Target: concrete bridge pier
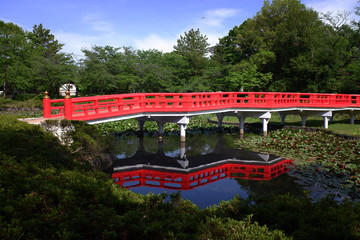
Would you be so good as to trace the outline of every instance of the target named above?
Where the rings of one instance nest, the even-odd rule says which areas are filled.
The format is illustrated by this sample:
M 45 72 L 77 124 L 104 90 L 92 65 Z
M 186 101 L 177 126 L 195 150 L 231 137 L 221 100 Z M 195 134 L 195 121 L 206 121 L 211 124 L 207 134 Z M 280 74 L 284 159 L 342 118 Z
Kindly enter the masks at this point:
M 137 119 L 139 127 L 139 137 L 143 137 L 144 135 L 144 127 L 145 121 L 141 119 Z
M 334 115 L 338 113 L 343 113 L 348 114 L 350 118 L 350 122 L 351 124 L 355 124 L 355 119 L 358 114 L 359 116 L 359 112 L 358 111 L 354 111 L 354 109 L 350 109 L 352 110 L 341 112 L 337 112 L 337 111 L 332 114 Z
M 323 117 L 324 123 L 324 128 L 327 129 L 328 129 L 328 124 L 330 120 L 332 117 L 332 111 L 326 111 L 322 112 L 318 112 L 317 114 Z
M 350 123 L 353 124 L 355 123 L 355 115 L 354 114 L 350 114 Z
M 163 141 L 164 129 L 165 122 L 161 121 L 156 121 L 158 126 L 158 131 L 159 135 L 158 139 L 160 143 L 161 142 Z
M 279 112 L 281 122 L 281 126 L 284 126 L 285 124 L 285 119 L 287 115 L 285 112 Z
M 260 118 L 262 120 L 263 126 L 263 136 L 267 136 L 268 128 L 268 124 L 271 117 L 271 113 L 269 112 L 262 112 L 264 113 L 259 113 L 258 118 Z
M 186 158 L 186 143 L 184 142 L 180 142 L 180 159 L 182 159 Z
M 137 152 L 146 152 L 146 150 L 144 144 L 144 138 L 140 137 L 138 139 L 138 148 Z
M 302 122 L 302 127 L 305 127 L 306 126 L 306 122 L 307 116 L 303 114 L 300 114 Z
M 244 128 L 245 118 L 247 118 L 242 115 L 238 115 L 239 124 L 240 134 L 241 135 L 245 134 L 244 133 Z
M 180 141 L 181 143 L 185 143 L 186 141 L 186 132 L 187 124 L 178 123 L 180 130 Z
M 158 144 L 158 148 L 157 155 L 164 156 L 165 156 L 164 150 L 163 141 L 159 141 Z
M 190 118 L 185 116 L 186 117 L 183 117 L 176 122 L 178 123 L 180 130 L 180 141 L 181 143 L 185 143 L 186 141 L 186 129 L 189 122 Z
M 159 142 L 163 141 L 164 130 L 164 126 L 166 122 L 171 122 L 176 123 L 179 125 L 180 131 L 180 142 L 185 142 L 186 140 L 186 129 L 190 119 L 190 117 L 186 116 L 154 116 L 150 117 L 143 117 L 137 118 L 139 125 L 140 132 L 143 132 L 143 128 L 145 120 L 146 121 L 156 121 L 156 122 L 158 126 Z
M 270 118 L 262 118 L 263 126 L 263 136 L 267 136 L 268 128 L 268 123 Z
M 327 129 L 328 129 L 328 124 L 331 118 L 332 117 L 325 116 L 323 117 L 324 123 L 324 128 Z
M 224 116 L 224 114 L 220 113 L 216 113 L 216 115 L 218 122 L 218 132 L 222 132 L 223 128 L 222 130 L 222 127 Z
M 332 115 L 332 111 L 310 111 L 304 112 L 306 111 L 301 110 L 299 115 L 301 116 L 302 122 L 302 126 L 305 127 L 306 125 L 306 118 L 311 115 L 318 116 L 319 116 L 323 117 L 324 123 L 324 128 L 327 129 L 328 129 L 328 125 L 330 120 L 331 122 Z

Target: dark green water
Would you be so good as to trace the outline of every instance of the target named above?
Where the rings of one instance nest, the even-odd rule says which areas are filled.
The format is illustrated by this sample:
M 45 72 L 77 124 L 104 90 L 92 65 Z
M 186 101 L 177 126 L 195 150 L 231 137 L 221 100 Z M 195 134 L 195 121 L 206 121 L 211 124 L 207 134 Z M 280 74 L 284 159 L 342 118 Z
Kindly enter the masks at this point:
M 165 192 L 170 193 L 180 191 L 183 198 L 190 200 L 202 208 L 217 204 L 223 200 L 229 200 L 238 194 L 246 199 L 249 195 L 284 194 L 290 194 L 300 197 L 305 197 L 305 189 L 314 201 L 318 200 L 330 194 L 338 200 L 358 198 L 352 195 L 351 189 L 343 188 L 341 184 L 344 179 L 336 179 L 326 173 L 312 172 L 313 168 L 301 169 L 286 165 L 286 167 L 273 172 L 271 178 L 265 181 L 262 166 L 266 169 L 282 162 L 283 158 L 267 154 L 256 153 L 244 150 L 242 146 L 234 145 L 239 134 L 198 134 L 187 136 L 187 141 L 185 145 L 180 144 L 178 136 L 164 136 L 163 142 L 159 142 L 156 136 L 145 136 L 141 139 L 135 136 L 117 137 L 115 144 L 117 159 L 113 167 L 114 171 L 113 176 L 115 182 L 135 192 L 145 194 L 150 192 L 157 193 Z M 242 173 L 226 173 L 230 166 L 241 166 L 239 165 L 256 169 L 260 173 L 253 177 L 246 176 Z M 199 180 L 189 178 L 190 184 L 183 183 L 189 175 L 200 177 L 207 172 L 215 177 Z M 170 183 L 166 181 L 174 175 L 174 181 Z M 216 171 L 224 171 L 216 174 Z

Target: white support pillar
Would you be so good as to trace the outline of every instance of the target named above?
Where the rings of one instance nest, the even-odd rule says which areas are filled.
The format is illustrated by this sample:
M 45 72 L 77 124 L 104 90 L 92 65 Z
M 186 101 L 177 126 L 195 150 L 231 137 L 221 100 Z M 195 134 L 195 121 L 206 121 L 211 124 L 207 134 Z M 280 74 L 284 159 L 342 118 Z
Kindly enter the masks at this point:
M 186 143 L 184 142 L 180 142 L 180 159 L 182 159 L 186 158 L 186 154 L 185 156 L 186 152 Z
M 327 129 L 328 129 L 328 123 L 330 119 L 330 117 L 326 116 L 323 117 L 324 121 L 324 128 Z
M 324 128 L 327 129 L 328 129 L 328 126 L 330 118 L 333 116 L 332 111 L 326 111 L 328 112 L 323 112 L 319 114 L 323 117 L 324 121 Z
M 186 130 L 187 124 L 180 123 L 178 124 L 180 128 L 180 142 L 186 143 L 184 142 L 186 142 Z
M 262 118 L 263 128 L 263 136 L 267 136 L 268 128 L 268 123 L 270 119 L 271 118 Z
M 180 142 L 180 159 L 176 161 L 185 169 L 187 168 L 189 164 L 189 160 L 187 160 L 186 153 L 186 146 L 185 142 Z

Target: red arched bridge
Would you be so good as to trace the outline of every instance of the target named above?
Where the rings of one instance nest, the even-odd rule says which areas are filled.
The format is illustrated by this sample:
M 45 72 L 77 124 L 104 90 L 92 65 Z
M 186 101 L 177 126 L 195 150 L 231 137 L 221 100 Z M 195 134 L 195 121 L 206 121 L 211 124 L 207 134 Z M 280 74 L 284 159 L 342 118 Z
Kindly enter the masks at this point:
M 185 141 L 185 130 L 190 118 L 196 115 L 214 113 L 218 116 L 219 127 L 221 127 L 223 118 L 229 115 L 238 117 L 239 121 L 240 133 L 243 133 L 244 126 L 244 122 L 247 117 L 256 117 L 262 119 L 263 125 L 263 133 L 267 134 L 267 125 L 272 112 L 279 112 L 283 125 L 287 114 L 300 114 L 303 126 L 305 126 L 306 118 L 311 115 L 323 116 L 324 122 L 324 127 L 328 129 L 328 122 L 331 117 L 338 112 L 345 113 L 350 115 L 351 123 L 354 123 L 355 118 L 360 112 L 360 95 L 342 94 L 296 93 L 256 92 L 214 92 L 192 93 L 138 93 L 70 98 L 69 92 L 64 99 L 51 100 L 46 92 L 43 100 L 44 108 L 44 118 L 64 118 L 70 120 L 78 120 L 85 121 L 91 124 L 134 118 L 138 119 L 140 131 L 142 131 L 144 122 L 149 120 L 158 122 L 160 136 L 163 132 L 163 127 L 166 122 L 174 122 L 179 124 L 180 128 L 181 141 Z

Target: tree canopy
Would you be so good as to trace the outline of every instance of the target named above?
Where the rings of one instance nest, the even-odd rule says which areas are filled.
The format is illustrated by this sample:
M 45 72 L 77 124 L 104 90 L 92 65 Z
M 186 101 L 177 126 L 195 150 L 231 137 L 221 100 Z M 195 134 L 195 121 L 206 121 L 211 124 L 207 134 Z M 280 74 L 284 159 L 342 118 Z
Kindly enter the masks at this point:
M 81 95 L 106 94 L 142 92 L 179 92 L 202 91 L 270 91 L 360 93 L 360 62 L 359 53 L 360 41 L 359 22 L 350 21 L 348 12 L 328 13 L 319 13 L 303 4 L 298 0 L 274 0 L 264 2 L 263 6 L 257 14 L 229 30 L 228 34 L 220 39 L 214 47 L 209 45 L 207 36 L 202 34 L 199 29 L 191 29 L 180 36 L 172 52 L 164 53 L 155 49 L 137 50 L 131 47 L 93 46 L 89 49 L 83 49 L 84 58 L 77 62 L 69 55 L 62 51 L 63 46 L 50 31 L 41 24 L 35 25 L 30 33 L 15 24 L 0 21 L 0 90 L 4 91 L 4 96 L 13 96 L 21 92 L 38 94 L 46 89 L 52 95 L 56 95 L 61 84 L 71 82 L 77 84 Z M 354 11 L 359 15 L 359 6 Z

